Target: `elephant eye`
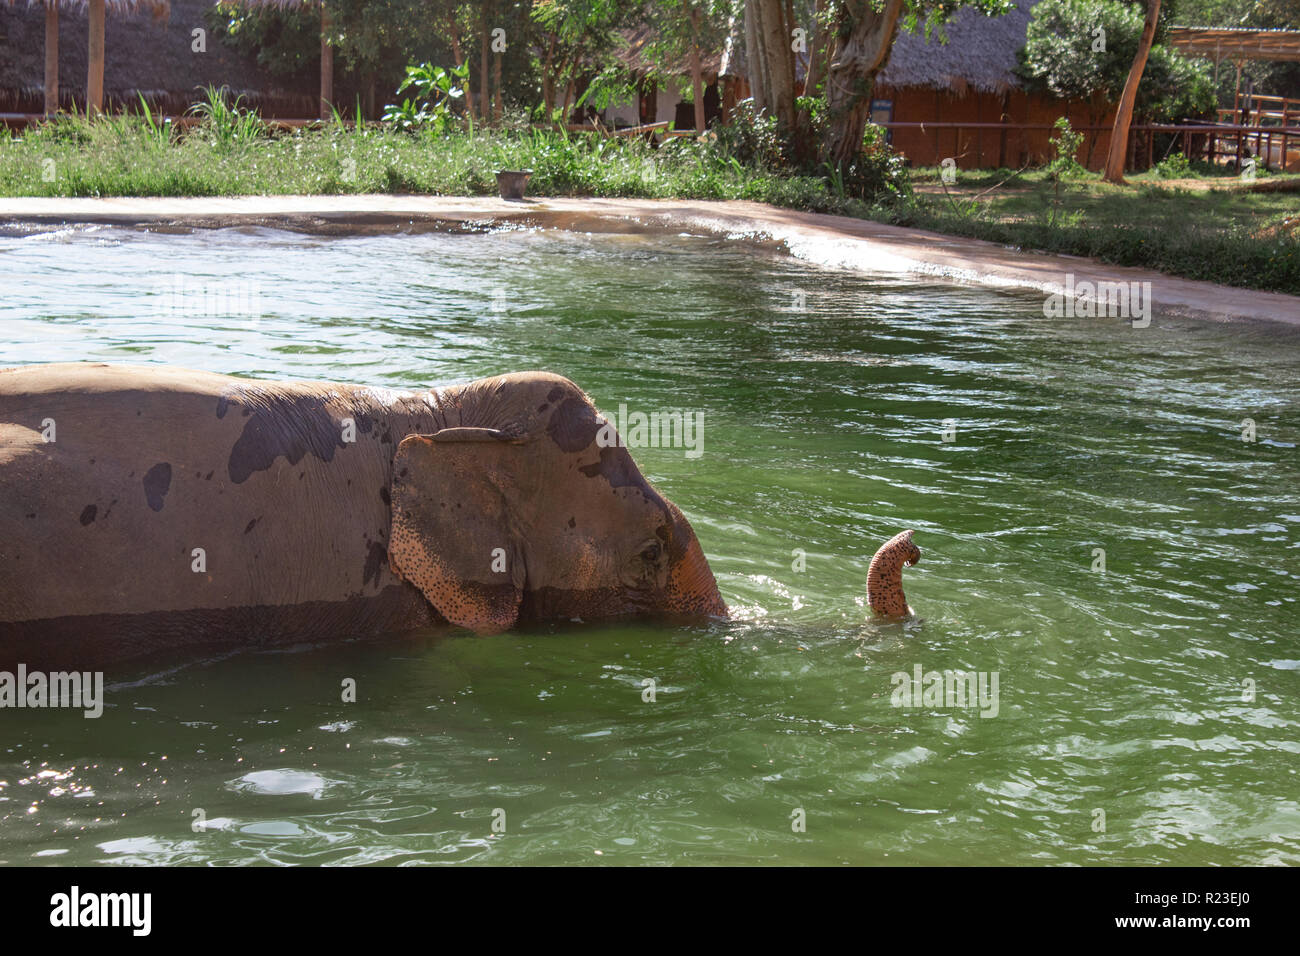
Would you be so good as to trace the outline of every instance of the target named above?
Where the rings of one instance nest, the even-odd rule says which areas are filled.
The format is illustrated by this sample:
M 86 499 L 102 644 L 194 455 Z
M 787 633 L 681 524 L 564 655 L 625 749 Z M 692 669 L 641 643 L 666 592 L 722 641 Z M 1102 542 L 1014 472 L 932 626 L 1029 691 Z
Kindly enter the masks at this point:
M 660 559 L 661 549 L 659 543 L 653 543 L 647 547 L 641 552 L 641 556 L 649 563 L 655 563 Z

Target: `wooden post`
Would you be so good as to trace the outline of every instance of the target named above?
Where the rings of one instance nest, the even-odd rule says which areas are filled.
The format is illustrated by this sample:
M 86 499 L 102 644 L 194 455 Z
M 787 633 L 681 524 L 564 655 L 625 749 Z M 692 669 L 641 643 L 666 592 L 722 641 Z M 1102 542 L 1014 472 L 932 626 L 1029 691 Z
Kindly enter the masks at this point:
M 1242 60 L 1239 59 L 1235 61 L 1236 71 L 1236 79 L 1234 97 L 1234 116 L 1233 125 L 1241 125 L 1240 108 L 1240 93 Z
M 321 48 L 320 87 L 320 120 L 325 121 L 330 120 L 333 95 L 333 65 L 332 46 L 329 39 L 329 35 L 332 25 L 332 19 L 323 1 L 321 7 L 321 33 L 320 40 Z
M 1007 131 L 1006 127 L 1009 116 L 1009 108 L 1010 92 L 1005 92 L 1002 97 L 1000 107 L 1000 120 L 1002 127 L 999 133 L 999 159 L 998 164 L 999 168 L 1006 168 L 1007 138 Z
M 502 69 L 503 52 L 494 52 L 494 69 L 493 83 L 494 87 L 493 98 L 493 121 L 500 121 L 503 116 Z
M 691 44 L 690 61 L 692 76 L 695 124 L 697 134 L 705 131 L 705 114 L 703 100 L 704 87 L 700 54 L 698 43 L 698 34 L 700 23 L 700 10 L 692 4 L 689 8 L 689 14 L 691 25 Z
M 59 96 L 58 41 L 59 17 L 58 0 L 46 0 L 45 41 L 44 112 L 47 117 L 58 111 Z
M 87 90 L 87 116 L 101 114 L 103 107 L 104 69 L 105 54 L 104 45 L 105 0 L 89 0 L 89 48 Z
M 479 108 L 479 116 L 485 122 L 489 121 L 491 116 L 491 97 L 489 84 L 490 44 L 490 33 L 489 8 L 485 4 L 481 11 L 480 29 Z M 566 117 L 564 122 L 568 122 L 566 105 Z

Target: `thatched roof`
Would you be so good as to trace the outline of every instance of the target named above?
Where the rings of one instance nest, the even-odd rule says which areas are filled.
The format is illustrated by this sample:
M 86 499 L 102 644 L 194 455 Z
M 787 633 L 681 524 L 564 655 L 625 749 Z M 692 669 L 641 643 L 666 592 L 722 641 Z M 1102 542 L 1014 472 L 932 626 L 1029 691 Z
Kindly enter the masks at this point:
M 944 89 L 960 93 L 969 88 L 987 92 L 1001 92 L 1021 86 L 1015 72 L 1018 51 L 1024 46 L 1032 8 L 1039 0 L 1018 0 L 1016 9 L 1001 17 L 988 17 L 969 7 L 960 8 L 945 28 L 947 43 L 941 44 L 937 29 L 928 43 L 922 32 L 908 33 L 899 31 L 886 68 L 878 77 L 878 83 L 895 88 L 920 87 Z
M 279 78 L 226 46 L 209 31 L 206 54 L 193 54 L 191 30 L 206 26 L 204 15 L 213 0 L 170 0 L 161 20 L 150 16 L 149 0 L 134 3 L 137 12 L 110 13 L 105 22 L 106 59 L 104 85 L 108 105 L 137 105 L 137 93 L 143 94 L 153 107 L 177 114 L 202 96 L 197 89 L 206 85 L 229 86 L 235 95 L 246 95 L 245 104 L 284 115 L 315 115 L 318 110 L 318 94 L 313 71 L 305 70 L 302 77 Z M 20 0 L 0 0 L 0 112 L 42 112 L 44 73 L 44 9 L 41 0 L 33 4 Z M 87 4 L 73 0 L 59 17 L 60 103 L 65 109 L 74 101 L 84 109 L 87 72 Z M 131 0 L 107 0 L 111 4 L 131 5 Z
M 142 10 L 147 10 L 156 17 L 161 18 L 169 12 L 170 0 L 105 0 L 106 12 L 113 15 L 138 13 Z M 87 10 L 90 0 L 58 0 L 59 10 L 70 9 Z M 25 3 L 30 7 L 38 7 L 43 10 L 48 4 L 46 0 L 2 0 L 9 6 L 16 6 Z
M 637 74 L 658 71 L 669 74 L 684 74 L 690 72 L 689 57 L 683 56 L 675 63 L 665 64 L 651 61 L 647 56 L 646 48 L 656 37 L 655 31 L 647 24 L 636 28 L 618 31 L 619 41 L 612 56 L 629 71 Z M 723 50 L 701 49 L 701 66 L 705 74 L 719 72 Z
M 1031 9 L 1039 0 L 1018 0 L 1017 8 L 1002 17 L 987 17 L 968 7 L 959 9 L 945 29 L 947 44 L 942 43 L 937 29 L 927 43 L 923 32 L 911 33 L 900 31 L 895 40 L 887 67 L 878 78 L 880 83 L 896 88 L 914 86 L 960 91 L 968 87 L 986 91 L 1000 91 L 1021 86 L 1013 70 L 1017 65 L 1017 53 L 1024 46 Z M 731 76 L 746 76 L 746 60 L 743 19 L 738 16 L 731 24 L 730 34 L 721 50 L 709 54 L 707 69 Z M 649 30 L 643 30 L 629 36 L 631 50 L 638 50 L 649 37 Z M 807 67 L 807 54 L 796 56 L 796 77 L 801 80 Z M 639 60 L 625 56 L 622 62 L 638 66 Z

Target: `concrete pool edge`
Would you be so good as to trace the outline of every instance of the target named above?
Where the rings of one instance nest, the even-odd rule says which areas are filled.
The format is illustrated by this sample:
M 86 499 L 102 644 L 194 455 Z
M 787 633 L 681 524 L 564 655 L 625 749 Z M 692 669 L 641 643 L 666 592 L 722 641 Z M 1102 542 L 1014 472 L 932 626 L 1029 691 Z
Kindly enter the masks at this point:
M 988 242 L 838 216 L 785 209 L 747 201 L 720 201 L 552 198 L 513 202 L 490 197 L 447 197 L 371 194 L 344 196 L 282 196 L 151 198 L 0 198 L 0 226 L 102 224 L 151 227 L 204 228 L 256 225 L 330 234 L 344 234 L 403 226 L 483 228 L 510 224 L 591 232 L 699 232 L 740 241 L 777 244 L 787 253 L 818 266 L 849 268 L 860 272 L 968 283 L 1053 296 L 1104 283 L 1149 283 L 1151 308 L 1162 313 L 1222 321 L 1266 321 L 1300 326 L 1300 297 L 1185 279 L 1142 268 L 1114 266 L 1091 259 L 1014 249 Z

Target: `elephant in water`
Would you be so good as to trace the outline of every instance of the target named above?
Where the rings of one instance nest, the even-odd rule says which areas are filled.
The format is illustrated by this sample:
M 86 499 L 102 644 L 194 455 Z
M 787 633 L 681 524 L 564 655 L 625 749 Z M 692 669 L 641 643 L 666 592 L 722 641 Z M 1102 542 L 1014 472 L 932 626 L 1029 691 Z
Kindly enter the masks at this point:
M 0 667 L 18 661 L 114 662 L 185 644 L 262 644 L 377 634 L 448 623 L 488 635 L 527 621 L 611 618 L 630 615 L 727 616 L 715 579 L 688 520 L 644 479 L 625 447 L 596 439 L 605 422 L 583 391 L 564 377 L 542 372 L 515 373 L 422 392 L 311 382 L 266 382 L 164 367 L 60 364 L 0 369 Z

